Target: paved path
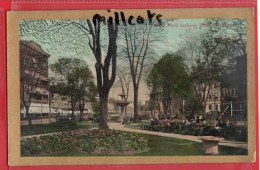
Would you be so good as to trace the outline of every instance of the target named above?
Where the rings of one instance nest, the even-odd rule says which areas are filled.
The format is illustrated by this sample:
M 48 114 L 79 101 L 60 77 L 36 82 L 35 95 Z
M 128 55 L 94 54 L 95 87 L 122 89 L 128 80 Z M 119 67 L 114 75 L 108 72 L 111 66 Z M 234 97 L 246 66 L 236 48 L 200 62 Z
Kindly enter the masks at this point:
M 21 136 L 21 140 L 23 140 L 29 138 L 37 137 L 37 138 L 41 136 L 45 136 L 49 135 L 58 134 L 62 132 L 55 132 L 53 133 L 49 133 L 41 134 L 33 135 Z
M 129 128 L 125 127 L 120 123 L 109 123 L 108 125 L 110 129 L 120 130 L 125 131 L 133 132 L 146 134 L 155 135 L 167 137 L 177 138 L 182 139 L 184 139 L 197 142 L 201 142 L 200 137 L 196 136 L 187 135 L 183 135 L 170 133 L 158 132 L 145 130 Z M 239 142 L 223 140 L 223 141 L 220 142 L 219 145 L 228 146 L 236 147 L 241 148 L 246 148 L 247 150 L 247 143 L 243 142 Z
M 33 125 L 40 124 L 47 124 L 56 122 L 56 119 L 54 118 L 48 119 L 50 118 L 41 118 L 43 119 L 37 118 L 39 119 L 33 119 L 32 122 Z M 21 125 L 28 125 L 28 120 L 22 120 L 20 121 Z

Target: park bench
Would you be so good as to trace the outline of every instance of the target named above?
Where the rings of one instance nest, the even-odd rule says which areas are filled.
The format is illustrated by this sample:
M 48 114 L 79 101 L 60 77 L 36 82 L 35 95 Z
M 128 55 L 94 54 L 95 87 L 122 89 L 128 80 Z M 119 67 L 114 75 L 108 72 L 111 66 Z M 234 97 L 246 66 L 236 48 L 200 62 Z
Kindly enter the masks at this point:
M 151 128 L 151 123 L 148 121 L 145 122 L 145 123 L 141 125 L 141 129 L 146 130 L 150 130 Z

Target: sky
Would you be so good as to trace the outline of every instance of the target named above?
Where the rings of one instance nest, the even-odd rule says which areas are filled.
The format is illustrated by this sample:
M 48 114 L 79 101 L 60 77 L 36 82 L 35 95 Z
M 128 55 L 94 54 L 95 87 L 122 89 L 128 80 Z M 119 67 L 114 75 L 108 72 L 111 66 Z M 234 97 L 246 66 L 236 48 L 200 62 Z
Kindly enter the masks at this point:
M 200 24 L 204 22 L 204 19 L 179 19 L 167 22 L 163 30 L 162 34 L 166 36 L 156 44 L 157 48 L 155 51 L 157 52 L 157 56 L 160 57 L 167 53 L 173 53 L 179 49 L 182 43 L 182 38 L 179 36 L 185 36 L 192 32 L 198 32 L 202 31 L 200 28 Z M 66 57 L 73 57 L 80 58 L 86 61 L 95 76 L 94 63 L 95 65 L 95 59 L 92 53 L 86 44 L 80 42 L 81 45 L 77 47 L 77 50 L 68 48 L 65 46 L 45 43 L 40 39 L 35 38 L 35 37 L 31 35 L 29 36 L 20 36 L 20 39 L 25 40 L 31 40 L 37 43 L 41 46 L 44 51 L 50 54 L 49 64 L 56 62 L 59 58 Z M 149 100 L 149 90 L 143 80 L 140 85 L 139 95 L 139 99 L 143 105 L 145 100 Z M 115 86 L 110 93 L 110 97 L 117 99 L 120 92 L 121 94 L 121 89 Z M 133 90 L 131 85 L 130 90 L 129 100 L 133 102 Z M 76 43 L 77 39 L 73 39 L 70 43 Z M 101 36 L 105 36 L 102 33 Z M 78 51 L 83 51 L 82 53 Z

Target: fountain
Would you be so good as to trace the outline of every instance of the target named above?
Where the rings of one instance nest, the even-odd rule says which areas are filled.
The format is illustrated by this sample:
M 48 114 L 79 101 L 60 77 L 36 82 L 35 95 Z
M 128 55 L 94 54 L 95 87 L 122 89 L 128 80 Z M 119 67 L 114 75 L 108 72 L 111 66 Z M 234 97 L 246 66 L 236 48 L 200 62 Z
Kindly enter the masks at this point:
M 123 123 L 124 118 L 128 115 L 125 114 L 127 114 L 126 112 L 126 108 L 129 103 L 130 105 L 130 102 L 125 100 L 126 95 L 124 93 L 123 91 L 123 93 L 118 95 L 119 96 L 121 97 L 121 100 L 116 101 L 115 104 L 120 107 L 121 107 L 121 111 L 120 116 L 121 123 Z

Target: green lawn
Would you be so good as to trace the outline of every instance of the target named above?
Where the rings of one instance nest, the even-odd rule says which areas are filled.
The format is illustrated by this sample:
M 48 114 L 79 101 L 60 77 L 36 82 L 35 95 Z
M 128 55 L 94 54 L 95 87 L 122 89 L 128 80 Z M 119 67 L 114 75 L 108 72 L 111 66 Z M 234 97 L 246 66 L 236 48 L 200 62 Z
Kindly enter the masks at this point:
M 153 135 L 144 135 L 145 138 L 148 139 L 148 145 L 151 149 L 149 151 L 137 154 L 135 155 L 142 156 L 170 156 L 195 155 L 202 155 L 201 143 L 187 140 L 173 138 L 157 136 Z M 219 155 L 246 155 L 247 153 L 247 149 L 243 149 L 232 147 L 223 146 L 219 146 Z
M 125 127 L 135 129 L 141 129 L 141 125 L 144 123 L 128 123 L 130 124 L 126 124 Z
M 112 115 L 114 116 L 110 115 L 109 118 L 110 121 L 119 122 L 121 122 L 117 119 L 119 119 L 119 115 Z
M 183 155 L 190 156 L 203 155 L 201 149 L 201 143 L 180 139 L 165 137 L 158 136 L 154 135 L 143 135 L 148 141 L 148 147 L 151 148 L 147 151 L 142 153 L 138 153 L 131 156 L 185 156 Z M 220 154 L 218 155 L 246 155 L 247 153 L 247 149 L 243 149 L 232 147 L 223 146 L 219 146 L 219 150 Z M 86 153 L 78 151 L 65 151 L 67 152 L 62 152 L 49 155 L 47 156 L 96 156 L 96 155 L 88 153 Z M 100 155 L 99 153 L 99 156 L 104 156 L 105 154 Z M 123 155 L 118 155 L 121 156 Z
M 29 126 L 27 125 L 22 125 L 21 128 L 21 136 L 25 136 L 32 135 L 49 133 L 66 131 L 71 130 L 83 129 L 84 128 L 88 129 L 94 127 L 98 127 L 98 123 L 97 122 L 91 123 L 93 122 L 88 122 L 84 121 L 80 122 L 73 121 L 69 121 L 67 122 L 57 122 L 49 124 L 42 124 Z

